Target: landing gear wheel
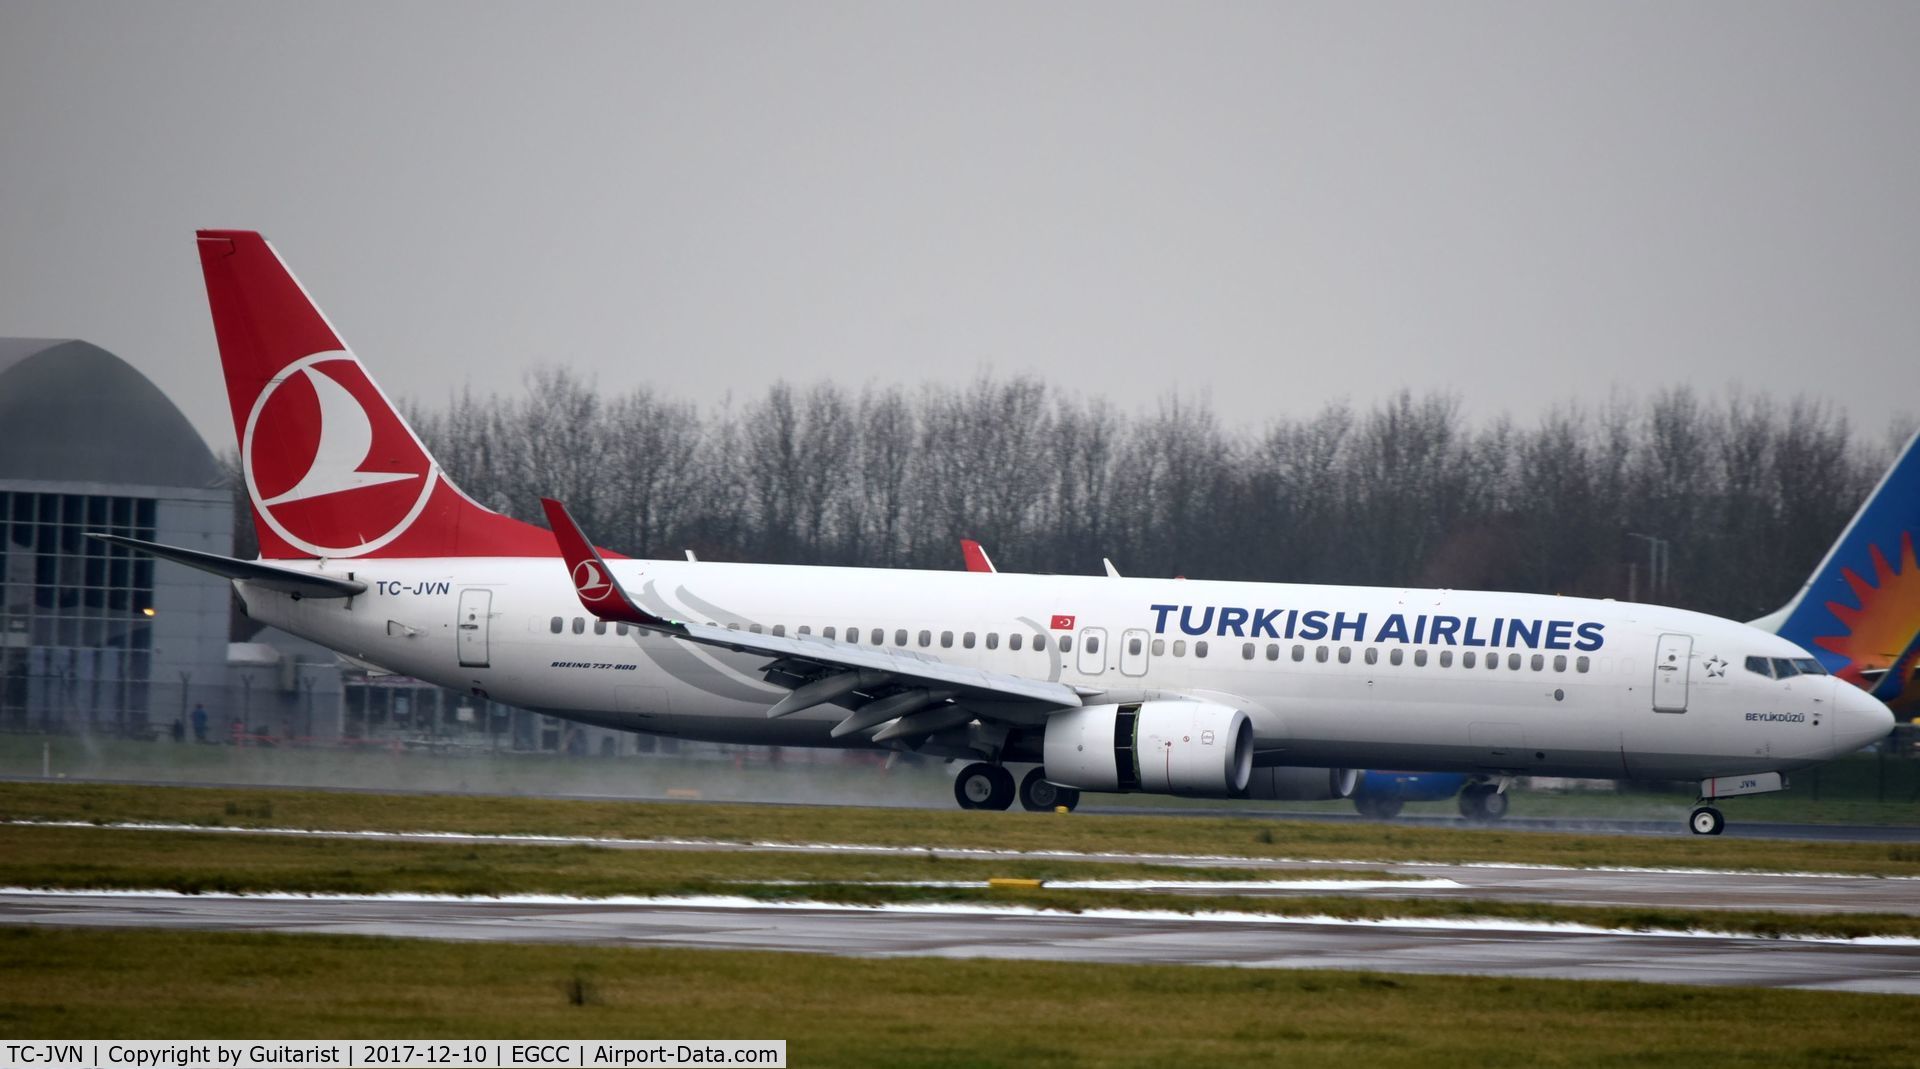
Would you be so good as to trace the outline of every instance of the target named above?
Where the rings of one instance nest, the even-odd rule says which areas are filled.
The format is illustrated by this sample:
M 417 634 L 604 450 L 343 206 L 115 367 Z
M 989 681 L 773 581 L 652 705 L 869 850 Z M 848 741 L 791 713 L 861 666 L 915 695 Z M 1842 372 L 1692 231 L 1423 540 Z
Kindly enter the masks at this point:
M 1371 819 L 1391 819 L 1399 813 L 1404 803 L 1401 799 L 1366 795 L 1352 797 L 1353 808 L 1361 815 Z
M 1693 810 L 1689 819 L 1690 830 L 1697 835 L 1719 835 L 1724 831 L 1725 821 L 1723 814 L 1712 806 L 1700 806 Z
M 1070 811 L 1078 805 L 1079 791 L 1071 788 L 1061 787 L 1045 780 L 1044 768 L 1036 767 L 1028 772 L 1020 782 L 1018 795 L 1022 807 L 1028 811 L 1040 812 L 1051 811 L 1058 807 L 1064 807 Z
M 1507 813 L 1511 801 L 1494 786 L 1489 784 L 1470 784 L 1461 790 L 1458 801 L 1458 808 L 1462 815 L 1470 821 L 1487 822 L 1499 820 Z
M 965 767 L 956 778 L 954 788 L 956 801 L 964 809 L 1006 810 L 1011 804 L 1016 792 L 1012 774 L 1003 767 L 977 762 Z

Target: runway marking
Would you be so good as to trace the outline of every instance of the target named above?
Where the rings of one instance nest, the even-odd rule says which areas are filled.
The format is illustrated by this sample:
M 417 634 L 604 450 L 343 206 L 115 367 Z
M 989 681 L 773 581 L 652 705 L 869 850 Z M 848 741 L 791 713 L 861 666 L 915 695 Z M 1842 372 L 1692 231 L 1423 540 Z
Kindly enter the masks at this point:
M 1627 936 L 1642 939 L 1705 939 L 1760 943 L 1800 943 L 1852 946 L 1920 947 L 1920 938 L 1888 936 L 1761 935 L 1705 929 L 1648 930 L 1605 927 L 1568 922 L 1521 921 L 1498 918 L 1354 918 L 1325 915 L 1288 915 L 1225 911 L 1184 912 L 1165 910 L 1091 909 L 1068 911 L 1023 906 L 951 903 L 927 904 L 854 904 L 810 900 L 768 901 L 738 896 L 585 896 L 518 894 L 487 896 L 397 892 L 384 894 L 183 892 L 160 889 L 65 889 L 0 886 L 0 896 L 33 896 L 47 898 L 160 898 L 194 902 L 217 901 L 387 903 L 433 903 L 538 906 L 603 906 L 774 912 L 781 911 L 1038 918 L 1066 921 L 1081 919 L 1248 924 L 1524 934 Z
M 1729 875 L 1846 880 L 1864 879 L 1920 882 L 1920 876 L 1808 871 L 1600 865 L 1576 866 L 1494 861 L 1413 861 L 1355 858 L 1344 859 L 1005 849 L 943 846 L 896 846 L 850 843 L 806 843 L 678 838 L 621 838 L 521 833 L 482 833 L 217 826 L 156 822 L 109 822 L 18 820 L 0 821 L 5 826 L 384 839 L 579 845 L 636 848 L 665 847 L 800 852 L 856 852 L 884 856 L 946 856 L 1019 859 L 1122 860 L 1147 863 L 1330 866 L 1378 866 L 1523 870 L 1547 872 L 1725 876 Z

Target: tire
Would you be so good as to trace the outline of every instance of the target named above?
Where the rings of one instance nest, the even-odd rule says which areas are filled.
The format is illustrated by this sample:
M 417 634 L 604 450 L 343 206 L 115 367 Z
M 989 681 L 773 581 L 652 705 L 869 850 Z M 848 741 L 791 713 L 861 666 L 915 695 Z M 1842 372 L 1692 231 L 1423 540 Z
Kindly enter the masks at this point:
M 1689 827 L 1694 835 L 1721 835 L 1725 826 L 1725 819 L 1719 810 L 1710 806 L 1700 806 L 1693 810 L 1689 818 Z
M 1028 772 L 1020 782 L 1018 796 L 1022 809 L 1033 812 L 1047 812 L 1062 804 L 1061 796 L 1066 789 L 1046 781 L 1043 768 L 1037 767 Z
M 956 801 L 962 809 L 978 809 L 991 808 L 995 785 L 992 775 L 996 767 L 984 763 L 976 762 L 963 768 L 954 781 L 954 793 Z
M 1461 789 L 1457 802 L 1458 810 L 1463 817 L 1471 821 L 1483 819 L 1482 810 L 1482 799 L 1489 789 L 1483 784 L 1469 784 Z
M 1510 806 L 1510 798 L 1506 793 L 1491 789 L 1482 795 L 1480 803 L 1480 819 L 1488 821 L 1499 821 L 1508 813 Z
M 1398 816 L 1404 807 L 1404 800 L 1397 797 L 1378 798 L 1373 802 L 1372 811 L 1369 815 L 1379 820 L 1391 820 Z
M 1007 810 L 1014 802 L 1017 792 L 1017 787 L 1011 772 L 1001 766 L 986 766 L 991 786 L 991 793 L 985 804 L 978 808 L 1002 811 Z

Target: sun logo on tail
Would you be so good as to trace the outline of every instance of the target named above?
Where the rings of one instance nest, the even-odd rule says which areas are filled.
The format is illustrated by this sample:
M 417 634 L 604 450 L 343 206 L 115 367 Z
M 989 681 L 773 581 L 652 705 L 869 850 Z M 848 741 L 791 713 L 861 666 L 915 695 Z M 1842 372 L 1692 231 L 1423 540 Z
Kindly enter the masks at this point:
M 1920 631 L 1920 566 L 1910 532 L 1901 534 L 1900 566 L 1896 571 L 1877 544 L 1868 546 L 1875 578 L 1872 583 L 1847 567 L 1841 572 L 1858 603 L 1857 607 L 1831 600 L 1825 606 L 1847 630 L 1847 634 L 1816 637 L 1812 642 L 1822 649 L 1849 659 L 1835 674 L 1860 687 L 1870 685 L 1865 673 L 1891 668 Z

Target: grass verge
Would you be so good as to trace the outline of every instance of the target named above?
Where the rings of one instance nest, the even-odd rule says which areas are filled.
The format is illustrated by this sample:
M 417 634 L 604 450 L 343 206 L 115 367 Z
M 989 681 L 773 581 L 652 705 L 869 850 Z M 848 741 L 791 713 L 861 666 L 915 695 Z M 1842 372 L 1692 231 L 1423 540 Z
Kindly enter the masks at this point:
M 0 1033 L 12 1038 L 753 1038 L 786 1039 L 794 1066 L 1094 1066 L 1361 1064 L 1372 1067 L 1625 1065 L 1694 1068 L 1755 1065 L 1913 1066 L 1920 1058 L 1910 998 L 1822 992 L 1363 973 L 923 959 L 874 960 L 727 951 L 464 944 L 348 937 L 0 928 Z
M 1920 844 L 1903 842 L 1817 842 L 1691 837 L 1666 838 L 1536 833 L 1487 828 L 1432 828 L 1220 817 L 1187 817 L 709 804 L 608 802 L 509 797 L 380 795 L 263 788 L 221 789 L 84 784 L 0 783 L 0 819 L 173 822 L 216 826 L 574 835 L 633 838 L 674 837 L 743 842 L 836 842 L 894 846 L 1406 861 L 1531 863 L 1576 866 L 1629 866 L 1920 875 Z
M 0 886 L 73 889 L 150 889 L 182 892 L 375 894 L 400 892 L 486 896 L 520 894 L 675 896 L 731 895 L 770 901 L 819 901 L 865 905 L 891 904 L 1013 906 L 1074 912 L 1092 909 L 1228 912 L 1355 919 L 1434 918 L 1564 923 L 1643 931 L 1709 930 L 1773 937 L 1791 935 L 1854 938 L 1870 935 L 1920 937 L 1920 917 L 1864 913 L 1812 914 L 1756 911 L 1577 905 L 1456 898 L 1422 899 L 1343 895 L 1336 891 L 1236 895 L 1233 880 L 1275 876 L 1260 870 L 1193 870 L 1159 866 L 1023 858 L 1003 861 L 747 852 L 609 850 L 583 846 L 393 842 L 77 828 L 0 826 Z M 875 886 L 873 881 L 984 882 L 995 875 L 1034 879 L 1220 879 L 1218 889 L 1202 893 L 1064 888 L 994 889 L 983 886 Z

